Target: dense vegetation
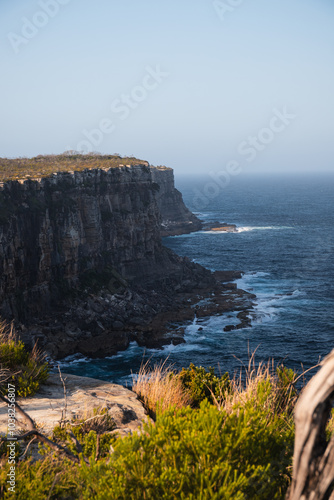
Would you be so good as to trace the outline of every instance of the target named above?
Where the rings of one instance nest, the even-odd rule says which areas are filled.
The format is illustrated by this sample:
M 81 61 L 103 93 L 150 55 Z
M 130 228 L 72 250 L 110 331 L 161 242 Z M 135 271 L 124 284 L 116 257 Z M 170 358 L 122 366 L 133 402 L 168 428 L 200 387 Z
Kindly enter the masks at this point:
M 133 388 L 144 403 L 153 419 L 144 425 L 143 431 L 123 438 L 117 437 L 113 421 L 106 409 L 97 409 L 80 420 L 63 418 L 51 435 L 52 442 L 39 444 L 37 454 L 35 434 L 16 443 L 16 481 L 15 498 L 23 500 L 66 499 L 93 499 L 97 500 L 118 499 L 218 499 L 284 499 L 291 480 L 294 433 L 293 410 L 298 396 L 296 385 L 298 378 L 295 372 L 282 366 L 255 364 L 253 357 L 247 369 L 238 377 L 230 378 L 227 373 L 218 377 L 212 368 L 206 369 L 192 365 L 178 373 L 164 363 L 151 369 L 145 364 L 135 378 Z M 29 354 L 11 329 L 2 322 L 0 343 L 1 387 L 4 396 L 8 379 L 14 382 L 21 396 L 30 396 L 47 377 L 47 368 L 42 355 L 35 350 Z M 0 439 L 0 497 L 13 498 L 12 492 L 8 491 L 7 475 L 9 471 L 7 443 Z M 327 427 L 328 438 L 333 433 L 333 418 Z M 53 450 L 62 445 L 62 453 Z
M 82 171 L 86 169 L 94 169 L 101 168 L 108 169 L 118 167 L 121 165 L 137 165 L 139 164 L 148 165 L 148 162 L 132 157 L 122 157 L 118 155 L 104 155 L 91 153 L 89 154 L 82 154 L 75 152 L 67 152 L 60 155 L 41 155 L 31 158 L 18 158 L 14 159 L 0 158 L 0 182 L 11 180 L 28 179 L 36 179 L 46 177 L 57 172 L 65 172 Z
M 15 498 L 20 499 L 145 499 L 251 499 L 284 498 L 290 481 L 294 433 L 292 411 L 297 395 L 295 388 L 296 374 L 282 367 L 260 366 L 256 369 L 253 361 L 244 377 L 231 379 L 226 374 L 219 378 L 213 371 L 192 365 L 176 374 L 163 364 L 149 373 L 147 366 L 143 367 L 134 386 L 156 420 L 145 424 L 144 432 L 116 439 L 112 421 L 105 411 L 94 415 L 87 420 L 63 422 L 54 430 L 52 440 L 67 447 L 76 459 L 55 452 L 45 445 L 40 446 L 40 458 L 29 457 L 29 452 L 20 460 L 30 440 L 21 443 L 18 458 Z M 4 466 L 0 474 L 1 492 L 4 498 L 11 498 L 12 493 L 6 491 L 6 448 L 3 443 L 0 449 Z
M 79 466 L 68 460 L 48 454 L 45 459 L 37 462 L 25 461 L 18 467 L 16 498 L 24 500 L 32 498 L 38 500 L 48 498 L 109 499 L 158 499 L 186 498 L 211 500 L 218 499 L 254 499 L 283 498 L 289 482 L 293 440 L 293 428 L 286 416 L 273 414 L 266 405 L 271 396 L 272 388 L 267 382 L 260 382 L 256 394 L 244 405 L 236 405 L 233 411 L 221 410 L 205 401 L 196 411 L 190 408 L 176 410 L 170 409 L 158 415 L 156 423 L 146 425 L 145 432 L 117 440 L 108 458 L 102 458 L 96 462 L 92 456 L 89 466 L 83 460 Z M 0 479 L 5 480 L 5 469 Z M 94 443 L 91 450 L 94 454 Z M 5 493 L 5 498 L 11 497 Z

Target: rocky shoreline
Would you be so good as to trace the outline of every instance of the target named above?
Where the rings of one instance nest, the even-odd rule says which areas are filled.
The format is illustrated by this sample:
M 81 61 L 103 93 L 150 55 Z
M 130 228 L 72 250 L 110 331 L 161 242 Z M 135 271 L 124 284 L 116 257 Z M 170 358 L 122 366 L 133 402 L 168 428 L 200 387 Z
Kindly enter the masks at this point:
M 127 287 L 121 293 L 111 294 L 107 288 L 97 293 L 87 293 L 85 297 L 73 299 L 70 303 L 64 303 L 59 310 L 46 318 L 36 319 L 33 325 L 26 326 L 22 324 L 17 325 L 18 332 L 23 341 L 31 347 L 37 342 L 38 346 L 47 352 L 48 356 L 53 359 L 59 359 L 78 353 L 93 358 L 100 358 L 112 355 L 127 348 L 132 341 L 148 348 L 161 348 L 165 345 L 172 344 L 176 345 L 184 342 L 184 329 L 179 325 L 195 318 L 200 318 L 228 312 L 238 311 L 239 326 L 232 325 L 225 327 L 227 331 L 251 326 L 250 312 L 254 304 L 255 295 L 239 289 L 233 281 L 241 277 L 241 272 L 218 271 L 212 274 L 203 268 L 203 283 L 186 280 L 177 287 L 161 290 L 149 290 L 139 287 Z

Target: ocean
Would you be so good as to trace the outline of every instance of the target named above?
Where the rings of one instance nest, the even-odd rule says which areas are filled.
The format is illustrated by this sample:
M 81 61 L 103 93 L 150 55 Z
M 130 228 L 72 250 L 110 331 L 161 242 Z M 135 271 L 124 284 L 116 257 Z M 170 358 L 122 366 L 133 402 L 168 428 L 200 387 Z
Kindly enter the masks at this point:
M 98 378 L 126 385 L 131 385 L 132 375 L 138 372 L 141 364 L 149 359 L 152 365 L 166 359 L 177 370 L 192 363 L 206 367 L 212 366 L 219 372 L 227 371 L 232 374 L 242 366 L 248 364 L 249 356 L 255 351 L 255 361 L 272 359 L 296 370 L 309 369 L 334 348 L 334 176 L 236 177 L 225 187 L 209 185 L 211 178 L 177 178 L 176 186 L 182 192 L 185 204 L 205 222 L 219 221 L 238 225 L 236 233 L 205 231 L 184 235 L 164 238 L 163 243 L 180 255 L 186 256 L 212 270 L 242 270 L 245 274 L 237 281 L 238 287 L 256 294 L 256 304 L 252 316 L 252 327 L 224 333 L 224 327 L 228 324 L 237 324 L 236 314 L 231 313 L 197 320 L 185 324 L 185 344 L 164 346 L 163 350 L 139 348 L 135 342 L 125 351 L 109 358 L 93 360 L 77 355 L 67 358 L 59 363 L 63 372 Z

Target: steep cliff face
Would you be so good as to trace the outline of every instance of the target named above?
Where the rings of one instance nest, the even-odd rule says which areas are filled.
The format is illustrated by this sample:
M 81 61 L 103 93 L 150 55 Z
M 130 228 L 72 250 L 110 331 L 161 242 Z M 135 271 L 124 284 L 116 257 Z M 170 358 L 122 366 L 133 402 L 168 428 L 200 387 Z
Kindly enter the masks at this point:
M 24 320 L 56 306 L 70 288 L 84 287 L 86 283 L 107 286 L 113 292 L 129 283 L 143 285 L 149 288 L 168 281 L 181 282 L 187 279 L 187 274 L 191 275 L 192 264 L 180 258 L 162 246 L 160 234 L 161 217 L 159 207 L 163 214 L 163 221 L 168 221 L 170 230 L 197 225 L 185 207 L 180 192 L 175 192 L 172 169 L 157 169 L 142 164 L 137 166 L 89 170 L 81 172 L 61 173 L 35 181 L 12 181 L 4 183 L 0 190 L 0 314 Z
M 174 181 L 174 174 L 172 169 L 164 167 L 152 168 L 152 178 L 154 182 L 158 184 L 160 188 L 157 194 L 157 201 L 162 218 L 161 227 L 161 235 L 166 236 L 182 234 L 200 230 L 202 226 L 201 222 L 185 205 L 182 198 L 182 194 L 175 188 Z

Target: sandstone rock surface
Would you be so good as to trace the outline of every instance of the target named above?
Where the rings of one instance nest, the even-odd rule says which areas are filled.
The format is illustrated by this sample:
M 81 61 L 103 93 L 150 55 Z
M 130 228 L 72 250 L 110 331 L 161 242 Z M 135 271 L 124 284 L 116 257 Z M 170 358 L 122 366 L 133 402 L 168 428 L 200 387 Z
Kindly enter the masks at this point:
M 75 417 L 83 418 L 91 415 L 94 408 L 107 408 L 110 415 L 115 423 L 115 432 L 123 436 L 141 429 L 144 422 L 149 419 L 142 404 L 135 393 L 119 385 L 95 379 L 67 374 L 62 374 L 66 388 L 66 418 L 71 419 Z M 60 422 L 65 408 L 64 388 L 58 373 L 52 373 L 47 381 L 33 397 L 24 399 L 18 399 L 18 403 L 35 421 L 43 432 L 50 436 L 53 428 Z M 7 431 L 7 406 L 0 402 L 0 433 L 4 435 Z M 19 415 L 16 430 L 24 430 L 25 428 Z

